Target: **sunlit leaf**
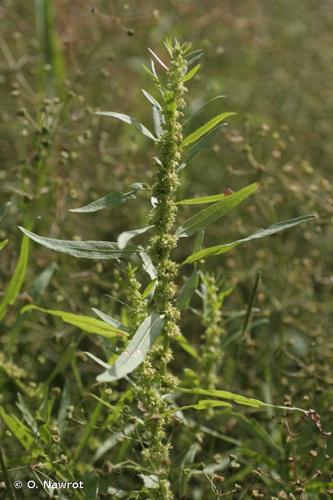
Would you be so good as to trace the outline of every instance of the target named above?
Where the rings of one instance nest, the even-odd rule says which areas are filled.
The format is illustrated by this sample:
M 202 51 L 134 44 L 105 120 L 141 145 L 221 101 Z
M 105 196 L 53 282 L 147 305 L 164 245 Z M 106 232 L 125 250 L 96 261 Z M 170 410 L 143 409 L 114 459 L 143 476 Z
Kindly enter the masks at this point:
M 61 318 L 64 322 L 77 327 L 84 331 L 88 333 L 95 334 L 103 336 L 107 338 L 113 338 L 120 335 L 126 335 L 123 329 L 118 328 L 98 319 L 87 316 L 71 313 L 59 310 L 55 310 L 47 309 L 33 305 L 26 305 L 21 311 L 21 313 L 25 313 L 32 310 L 36 310 L 47 314 Z
M 183 79 L 183 81 L 184 83 L 188 81 L 194 77 L 199 70 L 201 66 L 202 65 L 198 64 L 192 68 L 191 69 L 191 70 L 186 73 Z
M 211 142 L 217 134 L 222 127 L 226 125 L 227 124 L 220 124 L 199 139 L 187 152 L 187 154 L 185 158 L 185 162 L 179 167 L 179 171 L 186 167 L 185 166 L 189 164 L 194 157 L 202 150 L 211 143 Z
M 5 292 L 4 298 L 2 300 L 0 304 L 0 320 L 5 316 L 7 309 L 7 305 L 12 305 L 15 301 L 20 291 L 24 281 L 27 269 L 29 249 L 29 239 L 25 236 L 23 236 L 19 257 L 12 277 Z
M 113 365 L 106 371 L 97 377 L 98 382 L 109 382 L 120 379 L 127 375 L 137 368 L 143 361 L 146 355 L 162 331 L 164 320 L 159 314 L 153 314 L 146 318 L 139 327 L 123 353 L 119 357 Z
M 257 239 L 272 235 L 291 228 L 300 224 L 307 221 L 315 219 L 317 216 L 314 214 L 310 214 L 308 215 L 302 216 L 292 219 L 274 224 L 265 229 L 260 229 L 251 235 L 245 238 L 236 241 L 231 243 L 219 245 L 214 246 L 206 248 L 194 253 L 187 258 L 183 263 L 183 265 L 192 263 L 205 258 L 211 256 L 219 255 L 227 252 L 231 250 L 240 244 L 255 239 Z
M 146 287 L 142 294 L 142 298 L 154 297 L 153 296 L 157 283 L 157 279 L 153 279 Z
M 210 120 L 208 122 L 186 137 L 185 138 L 182 143 L 182 147 L 186 147 L 195 142 L 203 136 L 209 132 L 227 118 L 236 114 L 237 113 L 231 112 L 225 112 L 216 116 Z
M 200 211 L 189 219 L 181 226 L 177 229 L 176 234 L 179 237 L 186 237 L 195 234 L 214 222 L 231 210 L 237 206 L 249 196 L 255 192 L 257 188 L 257 183 L 254 183 L 242 189 L 223 198 L 209 207 Z
M 117 241 L 119 249 L 123 249 L 127 246 L 128 242 L 138 235 L 144 234 L 146 232 L 154 226 L 152 225 L 143 228 L 127 231 L 121 233 L 118 237 Z
M 149 138 L 155 141 L 156 141 L 156 137 L 142 124 L 132 117 L 127 115 L 115 112 L 95 112 L 96 115 L 112 117 L 120 120 L 128 124 L 132 125 L 144 135 Z
M 191 198 L 178 201 L 176 204 L 181 205 L 191 205 L 204 204 L 213 203 L 221 200 L 231 195 L 229 194 L 221 193 L 223 194 L 212 195 L 208 196 Z
M 116 259 L 130 256 L 141 251 L 135 247 L 127 247 L 126 249 L 120 250 L 117 243 L 104 241 L 78 241 L 62 240 L 39 236 L 21 227 L 20 230 L 30 238 L 40 244 L 50 249 L 76 257 L 79 257 L 93 259 Z

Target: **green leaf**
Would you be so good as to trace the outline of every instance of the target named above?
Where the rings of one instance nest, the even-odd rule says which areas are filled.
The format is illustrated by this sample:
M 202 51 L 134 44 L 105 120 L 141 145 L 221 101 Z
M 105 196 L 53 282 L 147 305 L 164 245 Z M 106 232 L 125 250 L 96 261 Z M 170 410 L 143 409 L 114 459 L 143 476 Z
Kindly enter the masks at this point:
M 127 115 L 115 112 L 95 112 L 96 115 L 113 117 L 122 121 L 128 124 L 132 125 L 144 135 L 149 138 L 155 141 L 156 141 L 156 137 L 142 124 L 132 117 Z
M 126 349 L 109 369 L 97 377 L 97 381 L 102 382 L 111 382 L 122 378 L 130 373 L 142 363 L 146 355 L 162 331 L 164 320 L 159 314 L 152 314 L 144 320 L 130 341 Z
M 149 230 L 153 227 L 155 226 L 151 225 L 143 228 L 127 231 L 123 232 L 119 235 L 117 240 L 118 246 L 120 250 L 124 249 L 127 246 L 128 242 L 138 235 L 143 234 Z
M 227 401 L 204 399 L 206 400 L 199 400 L 199 402 L 195 404 L 187 405 L 182 407 L 174 408 L 170 410 L 167 411 L 166 414 L 176 413 L 176 412 L 190 409 L 201 410 L 206 410 L 212 408 L 219 407 L 223 407 L 232 408 L 232 404 L 225 402 Z
M 141 183 L 136 183 L 131 185 L 132 190 L 126 193 L 118 192 L 114 192 L 110 193 L 105 196 L 82 207 L 74 209 L 70 209 L 71 212 L 80 213 L 90 213 L 99 211 L 106 208 L 111 208 L 127 201 L 131 199 L 135 199 L 137 191 L 147 189 L 148 185 Z
M 184 310 L 188 308 L 192 297 L 194 293 L 197 288 L 199 279 L 199 273 L 195 268 L 190 277 L 187 278 L 185 283 L 181 289 L 179 293 L 177 298 L 176 305 L 179 310 Z
M 179 388 L 180 392 L 192 394 L 209 396 L 216 397 L 228 400 L 242 405 L 258 408 L 267 406 L 267 404 L 259 400 L 251 398 L 246 397 L 232 392 L 221 390 L 214 390 L 198 388 L 191 389 L 187 389 Z
M 0 304 L 0 321 L 5 316 L 7 309 L 7 305 L 12 305 L 15 301 L 20 291 L 24 281 L 27 269 L 29 250 L 29 239 L 24 235 L 22 242 L 19 256 L 13 275 L 5 292 L 4 298 Z
M 183 81 L 184 83 L 188 81 L 194 77 L 199 70 L 201 66 L 202 65 L 198 64 L 191 69 L 191 70 L 186 73 L 183 79 Z
M 231 401 L 240 405 L 256 408 L 273 408 L 286 410 L 293 411 L 299 411 L 307 415 L 307 411 L 300 408 L 295 407 L 291 407 L 269 404 L 257 399 L 249 398 L 239 394 L 227 391 L 221 390 L 208 389 L 198 388 L 189 389 L 185 388 L 176 388 L 180 392 L 190 394 L 202 395 L 220 398 Z
M 183 141 L 181 145 L 182 147 L 186 147 L 195 142 L 203 136 L 209 132 L 227 118 L 236 114 L 237 113 L 231 112 L 224 112 L 224 113 L 217 115 L 195 131 L 187 136 Z
M 292 219 L 274 224 L 265 229 L 260 229 L 251 235 L 245 238 L 236 241 L 231 243 L 213 246 L 199 251 L 194 253 L 187 258 L 182 264 L 183 265 L 192 263 L 210 256 L 217 255 L 228 252 L 240 244 L 255 239 L 257 239 L 272 235 L 291 228 L 300 224 L 317 218 L 316 214 L 307 214 L 309 215 L 302 216 Z
M 7 245 L 8 241 L 8 239 L 1 241 L 0 244 L 0 250 L 1 250 Z
M 107 338 L 113 338 L 120 335 L 125 335 L 124 330 L 111 325 L 103 321 L 90 317 L 67 312 L 59 310 L 55 310 L 47 309 L 33 305 L 26 305 L 21 311 L 21 313 L 25 313 L 32 310 L 37 310 L 41 312 L 61 318 L 64 322 L 77 327 L 84 331 L 88 333 L 95 334 L 103 336 Z
M 153 279 L 153 280 L 149 282 L 142 294 L 142 298 L 144 299 L 148 297 L 152 298 L 154 294 L 156 287 L 157 283 L 157 279 Z
M 227 124 L 223 124 L 218 126 L 213 129 L 208 133 L 202 137 L 188 150 L 187 155 L 184 162 L 178 167 L 178 171 L 180 171 L 188 165 L 194 157 L 212 141 L 217 134 L 220 129 L 221 128 Z
M 25 449 L 28 450 L 34 445 L 36 453 L 38 453 L 41 451 L 37 445 L 36 445 L 34 436 L 31 433 L 27 426 L 26 426 L 14 416 L 7 414 L 3 407 L 0 406 L 0 417 L 11 432 Z
M 39 236 L 21 227 L 19 227 L 23 233 L 36 242 L 50 249 L 76 257 L 79 257 L 93 259 L 116 259 L 130 256 L 136 253 L 140 253 L 140 250 L 135 247 L 129 247 L 120 251 L 117 243 L 104 241 L 78 241 L 62 240 Z
M 209 196 L 190 198 L 191 199 L 186 199 L 176 202 L 177 205 L 189 205 L 206 204 L 216 202 L 226 198 L 230 196 L 230 194 L 226 194 L 222 193 L 223 194 L 218 194 Z
M 98 316 L 102 319 L 102 321 L 110 325 L 119 330 L 126 332 L 128 331 L 126 327 L 119 321 L 113 318 L 99 310 L 95 308 L 92 308 L 92 311 Z
M 218 202 L 205 209 L 202 210 L 189 219 L 181 226 L 176 231 L 176 235 L 179 237 L 186 237 L 195 234 L 214 222 L 231 210 L 237 206 L 249 196 L 255 192 L 257 188 L 257 183 L 254 183 L 234 193 L 233 193 L 226 197 L 224 197 Z

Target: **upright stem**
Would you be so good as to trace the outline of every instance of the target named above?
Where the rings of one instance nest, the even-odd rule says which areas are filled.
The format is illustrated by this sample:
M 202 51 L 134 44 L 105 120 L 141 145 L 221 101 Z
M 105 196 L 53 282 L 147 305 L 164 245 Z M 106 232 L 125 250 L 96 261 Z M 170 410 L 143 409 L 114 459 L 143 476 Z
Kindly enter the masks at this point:
M 157 144 L 159 156 L 156 160 L 157 168 L 152 195 L 156 203 L 150 214 L 150 223 L 154 225 L 154 234 L 150 240 L 148 247 L 151 258 L 157 272 L 157 284 L 154 297 L 155 309 L 160 315 L 164 317 L 163 342 L 154 346 L 143 364 L 140 383 L 140 398 L 146 414 L 146 422 L 145 429 L 148 434 L 146 441 L 146 447 L 143 452 L 147 462 L 159 479 L 159 490 L 152 490 L 153 499 L 169 499 L 173 498 L 168 478 L 169 474 L 169 457 L 170 443 L 168 443 L 165 428 L 168 418 L 163 414 L 167 405 L 163 396 L 177 385 L 177 380 L 167 370 L 167 366 L 172 357 L 172 352 L 170 348 L 170 340 L 179 334 L 178 322 L 180 314 L 174 303 L 177 289 L 176 284 L 176 279 L 178 272 L 178 265 L 171 259 L 171 253 L 177 245 L 177 238 L 174 233 L 174 225 L 177 209 L 175 197 L 179 182 L 177 171 L 181 161 L 182 126 L 181 121 L 182 113 L 185 103 L 183 97 L 186 91 L 183 80 L 186 69 L 186 62 L 185 58 L 186 48 L 176 42 L 171 51 L 171 62 L 167 72 L 165 85 L 159 85 L 163 99 L 163 114 L 164 120 L 163 129 Z

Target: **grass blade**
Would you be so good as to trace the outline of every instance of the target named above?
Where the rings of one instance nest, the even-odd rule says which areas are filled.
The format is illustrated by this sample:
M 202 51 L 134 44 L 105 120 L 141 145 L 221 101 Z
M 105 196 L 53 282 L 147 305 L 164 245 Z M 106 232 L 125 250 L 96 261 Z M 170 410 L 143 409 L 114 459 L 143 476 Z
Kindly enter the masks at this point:
M 27 270 L 28 259 L 29 251 L 29 239 L 25 236 L 23 236 L 19 257 L 15 269 L 14 273 L 5 292 L 5 296 L 0 304 L 0 321 L 5 315 L 7 310 L 7 306 L 11 305 L 15 302 L 16 298 L 20 291 L 24 281 Z

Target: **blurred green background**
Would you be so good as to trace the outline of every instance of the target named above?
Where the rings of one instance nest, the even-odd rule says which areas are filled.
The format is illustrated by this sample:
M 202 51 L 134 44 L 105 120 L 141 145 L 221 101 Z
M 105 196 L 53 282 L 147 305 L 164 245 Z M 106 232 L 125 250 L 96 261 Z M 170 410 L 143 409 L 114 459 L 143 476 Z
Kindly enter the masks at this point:
M 332 253 L 332 229 L 333 207 L 331 162 L 333 151 L 331 136 L 333 109 L 333 20 L 331 0 L 259 0 L 109 1 L 65 0 L 25 2 L 18 0 L 2 0 L 0 7 L 0 118 L 0 206 L 7 210 L 0 227 L 0 239 L 9 238 L 11 243 L 1 257 L 1 289 L 8 280 L 16 263 L 20 238 L 17 226 L 32 220 L 37 233 L 62 238 L 113 239 L 123 230 L 142 226 L 150 206 L 138 200 L 118 211 L 84 215 L 72 214 L 67 210 L 87 203 L 114 190 L 124 190 L 133 182 L 150 182 L 153 170 L 151 146 L 128 126 L 92 115 L 95 109 L 128 113 L 151 127 L 150 108 L 141 93 L 142 87 L 154 92 L 142 64 L 149 64 L 148 46 L 164 58 L 163 39 L 175 36 L 204 50 L 202 70 L 190 84 L 188 117 L 194 113 L 210 99 L 218 95 L 226 96 L 211 102 L 188 123 L 190 131 L 218 112 L 233 111 L 238 113 L 184 172 L 180 198 L 219 193 L 229 188 L 236 190 L 256 180 L 262 181 L 261 191 L 249 202 L 208 232 L 207 238 L 213 244 L 227 242 L 277 221 L 312 212 L 319 214 L 316 222 L 242 248 L 225 257 L 212 259 L 208 266 L 221 274 L 225 283 L 237 285 L 226 305 L 226 318 L 233 310 L 246 308 L 257 270 L 262 270 L 262 281 L 258 298 L 258 316 L 268 320 L 252 330 L 254 344 L 240 348 L 232 344 L 224 357 L 223 383 L 281 403 L 287 398 L 300 405 L 309 398 L 328 428 L 332 411 L 332 292 L 333 276 Z M 47 292 L 39 304 L 88 314 L 91 306 L 101 306 L 107 302 L 105 294 L 118 287 L 111 265 L 77 261 L 33 247 L 26 290 L 38 274 L 55 259 L 58 264 Z M 32 319 L 25 326 L 13 352 L 24 353 L 22 364 L 36 381 L 48 374 L 56 356 L 45 337 L 45 318 L 36 327 Z M 20 304 L 13 308 L 2 329 L 12 333 L 17 312 L 27 299 L 22 293 Z M 189 336 L 195 345 L 200 335 L 193 323 Z M 313 429 L 313 441 L 318 442 L 317 430 Z M 181 218 L 191 213 L 184 209 Z

